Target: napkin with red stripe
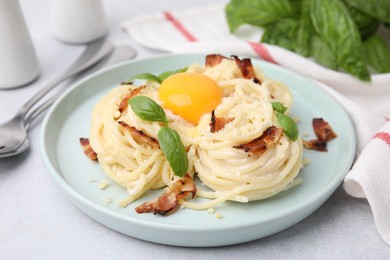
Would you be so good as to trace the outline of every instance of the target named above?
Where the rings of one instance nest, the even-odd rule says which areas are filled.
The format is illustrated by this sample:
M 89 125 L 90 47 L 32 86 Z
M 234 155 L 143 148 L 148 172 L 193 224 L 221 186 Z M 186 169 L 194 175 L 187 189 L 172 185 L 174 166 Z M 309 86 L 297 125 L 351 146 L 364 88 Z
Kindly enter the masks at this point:
M 169 11 L 136 17 L 123 22 L 122 26 L 134 40 L 144 47 L 175 53 L 228 53 L 242 56 L 259 58 L 277 64 L 322 83 L 318 85 L 326 90 L 342 104 L 354 123 L 357 137 L 357 158 L 351 170 L 347 175 L 344 181 L 344 187 L 347 193 L 355 197 L 366 198 L 371 206 L 378 231 L 386 243 L 390 245 L 390 102 L 390 73 L 384 74 L 372 75 L 372 83 L 366 83 L 358 80 L 347 74 L 324 68 L 311 60 L 279 47 L 258 42 L 263 32 L 261 29 L 243 25 L 234 35 L 230 33 L 225 17 L 223 4 L 205 7 L 189 9 L 182 11 Z

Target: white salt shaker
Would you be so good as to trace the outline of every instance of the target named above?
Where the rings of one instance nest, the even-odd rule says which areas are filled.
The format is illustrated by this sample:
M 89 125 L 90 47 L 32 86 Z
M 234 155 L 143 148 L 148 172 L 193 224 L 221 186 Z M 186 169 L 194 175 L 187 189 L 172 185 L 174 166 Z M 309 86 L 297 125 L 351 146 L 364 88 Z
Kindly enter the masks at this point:
M 77 44 L 88 43 L 104 36 L 108 31 L 107 23 L 104 11 L 104 9 L 100 0 L 51 0 L 50 21 L 51 33 L 58 39 L 68 43 Z
M 22 86 L 34 80 L 39 75 L 39 66 L 34 48 L 18 0 L 0 0 L 0 89 L 7 89 Z

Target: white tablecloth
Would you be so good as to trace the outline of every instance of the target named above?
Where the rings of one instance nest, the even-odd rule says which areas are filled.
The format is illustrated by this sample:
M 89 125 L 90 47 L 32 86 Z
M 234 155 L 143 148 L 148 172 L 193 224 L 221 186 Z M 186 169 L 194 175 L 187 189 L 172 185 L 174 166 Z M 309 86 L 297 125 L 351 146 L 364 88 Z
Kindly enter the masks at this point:
M 32 147 L 29 151 L 19 156 L 0 160 L 0 259 L 172 259 L 257 259 L 261 258 L 292 259 L 385 259 L 390 256 L 390 249 L 379 236 L 375 227 L 371 211 L 366 200 L 353 198 L 347 195 L 341 186 L 324 205 L 313 214 L 298 224 L 272 236 L 243 244 L 217 248 L 183 248 L 160 245 L 138 240 L 113 231 L 97 223 L 82 213 L 67 200 L 42 163 L 39 152 L 39 135 L 42 117 L 33 124 L 29 137 Z M 40 64 L 40 78 L 32 84 L 22 88 L 4 91 L 0 89 L 0 122 L 10 118 L 21 105 L 38 90 L 40 86 L 73 61 L 82 52 L 82 46 L 64 44 L 53 39 L 49 31 L 50 0 L 21 0 L 21 5 L 36 49 Z M 142 1 L 104 0 L 104 4 L 110 28 L 109 38 L 114 44 L 131 43 L 138 51 L 138 58 L 149 57 L 160 53 L 139 47 L 120 27 L 120 22 L 136 14 L 168 10 L 178 10 L 213 3 L 227 2 L 223 0 L 200 0 L 196 1 L 184 0 L 146 0 Z

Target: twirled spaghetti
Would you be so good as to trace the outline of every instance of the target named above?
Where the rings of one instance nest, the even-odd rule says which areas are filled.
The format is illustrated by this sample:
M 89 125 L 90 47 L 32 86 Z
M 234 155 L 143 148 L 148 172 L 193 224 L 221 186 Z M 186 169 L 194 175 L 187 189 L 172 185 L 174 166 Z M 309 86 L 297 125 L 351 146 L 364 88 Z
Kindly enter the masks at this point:
M 223 58 L 214 64 L 205 66 L 197 64 L 190 65 L 185 73 L 197 73 L 205 75 L 216 81 L 222 92 L 222 100 L 212 113 L 204 113 L 196 126 L 168 110 L 164 109 L 170 122 L 170 127 L 178 132 L 186 149 L 190 164 L 188 170 L 190 176 L 197 176 L 206 188 L 198 187 L 197 196 L 210 199 L 204 203 L 181 201 L 186 207 L 194 209 L 206 209 L 228 200 L 243 202 L 263 199 L 274 195 L 301 181 L 296 178 L 301 166 L 303 148 L 301 138 L 293 141 L 283 133 L 263 149 L 256 151 L 241 148 L 267 133 L 271 129 L 281 129 L 271 102 L 279 102 L 289 109 L 292 104 L 292 95 L 288 88 L 279 82 L 266 78 L 257 67 L 246 76 L 236 59 Z M 164 107 L 164 103 L 159 99 L 157 90 L 158 84 L 154 83 L 139 87 L 129 84 L 124 84 L 114 89 L 100 100 L 93 111 L 90 138 L 90 143 L 103 169 L 110 178 L 127 189 L 129 197 L 120 204 L 125 206 L 138 198 L 149 189 L 158 189 L 170 185 L 177 179 L 158 145 L 157 134 L 161 127 L 160 123 L 146 121 L 138 117 L 127 104 L 127 100 L 134 95 L 145 95 Z M 212 117 L 226 119 L 219 129 L 211 131 L 210 122 Z

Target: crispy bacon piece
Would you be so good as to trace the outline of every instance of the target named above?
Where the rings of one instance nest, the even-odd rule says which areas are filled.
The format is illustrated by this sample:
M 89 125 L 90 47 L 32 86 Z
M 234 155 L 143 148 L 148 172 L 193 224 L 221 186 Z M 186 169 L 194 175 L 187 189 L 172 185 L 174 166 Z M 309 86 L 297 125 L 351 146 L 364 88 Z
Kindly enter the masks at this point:
M 176 209 L 179 204 L 179 201 L 185 198 L 192 193 L 192 198 L 194 198 L 196 194 L 197 190 L 193 179 L 187 174 L 184 177 L 178 180 L 171 185 L 166 192 L 161 195 L 156 199 L 150 202 L 146 202 L 136 207 L 135 209 L 137 213 L 144 213 L 153 212 L 156 216 L 156 214 L 165 215 L 170 212 Z
M 327 121 L 326 121 L 322 118 L 313 118 L 312 123 L 314 131 L 318 139 L 322 141 L 328 141 L 337 137 L 336 133 L 333 130 Z
M 283 132 L 283 129 L 279 128 L 274 127 L 276 126 L 271 126 L 259 137 L 253 140 L 248 143 L 239 145 L 233 147 L 238 149 L 242 149 L 246 152 L 261 152 L 265 150 L 273 144 L 277 143 L 281 137 Z
M 84 153 L 92 160 L 94 161 L 98 161 L 97 155 L 95 151 L 93 150 L 91 146 L 88 138 L 79 138 L 80 143 Z
M 333 130 L 327 121 L 326 121 L 322 118 L 313 118 L 312 123 L 313 128 L 317 139 L 311 140 L 303 140 L 303 144 L 305 148 L 318 151 L 323 151 L 321 152 L 327 151 L 327 142 L 337 137 L 336 133 Z
M 261 82 L 256 76 L 254 68 L 252 64 L 251 59 L 247 58 L 240 60 L 237 56 L 233 55 L 232 57 L 233 57 L 242 74 L 243 77 L 247 79 L 253 79 L 253 81 L 257 84 L 261 84 Z
M 315 140 L 308 140 L 310 141 L 303 140 L 303 144 L 305 148 L 314 150 L 319 151 L 327 151 L 327 143 L 326 141 L 322 141 L 318 139 L 313 139 Z
M 128 100 L 137 95 L 147 86 L 145 85 L 143 85 L 130 91 L 129 94 L 124 97 L 121 102 L 119 106 L 119 110 L 121 113 L 127 109 L 128 107 Z
M 215 116 L 215 111 L 213 110 L 211 114 L 211 121 L 209 125 L 210 127 L 210 131 L 213 133 L 217 132 L 222 129 L 223 129 L 225 125 L 234 120 L 234 118 L 219 118 Z
M 153 148 L 158 148 L 160 147 L 158 141 L 154 138 L 149 136 L 142 131 L 137 129 L 134 127 L 127 124 L 126 122 L 122 121 L 118 121 L 118 122 L 125 130 L 129 131 L 129 132 L 133 138 L 140 142 L 152 147 Z
M 224 59 L 230 59 L 222 55 L 218 54 L 210 54 L 206 56 L 206 63 L 205 61 L 206 67 L 213 67 L 217 65 Z
M 133 81 L 123 81 L 119 84 L 124 85 L 132 85 L 133 83 Z

